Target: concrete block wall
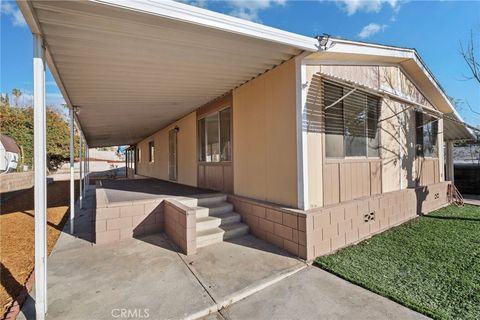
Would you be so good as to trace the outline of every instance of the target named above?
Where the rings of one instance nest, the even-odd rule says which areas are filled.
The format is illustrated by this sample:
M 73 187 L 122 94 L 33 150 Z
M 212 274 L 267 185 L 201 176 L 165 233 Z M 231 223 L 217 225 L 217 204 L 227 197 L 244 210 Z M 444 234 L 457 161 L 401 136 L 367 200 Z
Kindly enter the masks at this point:
M 187 254 L 187 255 L 196 253 L 196 210 L 189 207 L 176 200 L 164 200 L 165 232 L 172 241 L 182 249 L 183 253 Z
M 349 201 L 305 212 L 280 207 L 236 196 L 229 196 L 227 200 L 234 205 L 235 211 L 241 214 L 243 223 L 248 224 L 253 235 L 304 259 L 311 260 L 318 256 L 329 254 L 341 248 L 360 241 L 411 219 L 420 214 L 426 214 L 445 205 L 447 201 L 447 191 L 448 181 L 414 189 L 407 189 Z
M 0 180 L 0 193 L 10 192 L 19 190 L 32 188 L 34 183 L 34 171 L 28 172 L 14 172 L 10 173 L 2 174 Z
M 251 233 L 255 236 L 304 259 L 307 259 L 306 226 L 306 219 L 307 215 L 301 211 L 292 210 L 238 196 L 228 195 L 228 201 L 234 205 L 234 210 L 240 214 L 243 222 L 249 226 Z
M 162 232 L 164 224 L 164 203 L 159 200 L 148 200 L 108 203 L 105 195 L 102 189 L 96 188 L 97 204 L 95 218 L 95 244 L 102 244 L 109 243 L 138 236 Z

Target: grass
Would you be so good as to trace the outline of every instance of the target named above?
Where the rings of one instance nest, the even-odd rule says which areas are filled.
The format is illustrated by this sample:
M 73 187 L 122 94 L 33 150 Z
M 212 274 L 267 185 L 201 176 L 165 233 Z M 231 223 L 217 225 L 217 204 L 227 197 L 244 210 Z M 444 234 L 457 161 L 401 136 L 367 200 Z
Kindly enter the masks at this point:
M 428 316 L 438 319 L 480 319 L 480 207 L 467 206 L 463 207 L 449 206 L 413 220 L 375 236 L 356 245 L 348 247 L 334 254 L 317 258 L 315 262 L 318 266 L 347 280 L 393 300 Z

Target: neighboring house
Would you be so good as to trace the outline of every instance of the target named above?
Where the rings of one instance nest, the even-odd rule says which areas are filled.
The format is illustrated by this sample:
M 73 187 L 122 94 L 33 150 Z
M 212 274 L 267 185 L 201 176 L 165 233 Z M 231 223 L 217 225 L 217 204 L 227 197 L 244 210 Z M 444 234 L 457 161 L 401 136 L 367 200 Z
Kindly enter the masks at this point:
M 182 4 L 170 2 L 51 2 L 32 1 L 32 6 L 18 3 L 33 32 L 41 33 L 47 44 L 49 65 L 69 106 L 77 106 L 81 111 L 77 115 L 90 147 L 129 144 L 127 159 L 129 168 L 138 174 L 192 186 L 217 190 L 229 194 L 228 198 L 254 235 L 305 259 L 328 253 L 446 204 L 448 187 L 443 150 L 446 142 L 451 153 L 452 140 L 473 138 L 443 90 L 414 49 L 402 48 L 326 37 L 314 39 Z
M 20 149 L 14 139 L 4 134 L 0 134 L 0 172 L 3 173 L 14 171 L 16 170 L 18 164 L 20 153 Z

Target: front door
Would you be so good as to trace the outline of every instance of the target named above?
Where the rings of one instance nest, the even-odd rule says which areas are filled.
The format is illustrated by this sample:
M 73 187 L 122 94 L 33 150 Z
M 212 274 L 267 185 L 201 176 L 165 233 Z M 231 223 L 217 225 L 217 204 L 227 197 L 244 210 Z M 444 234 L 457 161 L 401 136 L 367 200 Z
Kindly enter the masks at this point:
M 173 181 L 177 181 L 177 132 L 178 130 L 179 129 L 175 128 L 169 131 L 169 179 Z

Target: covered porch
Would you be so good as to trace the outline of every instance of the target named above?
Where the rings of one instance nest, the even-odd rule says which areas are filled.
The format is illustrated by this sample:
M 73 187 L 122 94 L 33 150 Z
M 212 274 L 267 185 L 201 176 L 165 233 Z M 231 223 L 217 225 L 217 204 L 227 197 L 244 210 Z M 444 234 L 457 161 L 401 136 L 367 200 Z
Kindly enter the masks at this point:
M 68 2 L 18 1 L 19 6 L 33 34 L 34 44 L 35 178 L 36 247 L 35 254 L 36 319 L 44 319 L 48 306 L 63 305 L 47 300 L 47 273 L 51 274 L 48 289 L 64 288 L 57 292 L 65 291 L 68 282 L 47 271 L 47 256 L 45 250 L 45 120 L 45 70 L 47 63 L 70 109 L 71 127 L 71 176 L 73 176 L 73 142 L 75 126 L 81 139 L 80 157 L 83 161 L 80 177 L 81 195 L 77 206 L 72 202 L 68 230 L 71 235 L 82 235 L 77 240 L 65 234 L 56 254 L 59 260 L 64 249 L 77 250 L 80 256 L 92 250 L 113 259 L 110 268 L 123 264 L 111 257 L 116 244 L 108 244 L 111 250 L 89 247 L 91 242 L 129 239 L 137 244 L 137 239 L 151 233 L 157 248 L 162 248 L 161 232 L 166 232 L 185 253 L 197 239 L 188 227 L 200 211 L 210 212 L 211 197 L 202 195 L 206 191 L 195 189 L 196 183 L 191 183 L 192 189 L 169 184 L 167 190 L 149 184 L 148 179 L 137 183 L 129 179 L 127 185 L 99 185 L 92 191 L 89 181 L 88 148 L 124 144 L 133 145 L 146 137 L 255 77 L 307 50 L 316 51 L 316 40 L 173 2 L 150 3 L 103 1 Z M 92 278 L 96 275 L 103 278 L 109 270 L 91 268 L 93 274 L 79 273 L 79 277 Z M 271 254 L 272 248 L 263 250 L 251 249 L 252 254 Z M 221 195 L 213 205 L 214 211 L 218 202 L 224 207 L 225 196 Z M 59 273 L 67 271 L 63 262 L 57 265 Z M 138 207 L 142 207 L 142 217 L 135 222 Z M 196 145 L 195 130 L 189 140 Z M 263 274 L 271 274 L 275 268 L 266 270 Z M 141 255 L 143 264 L 150 258 Z M 261 258 L 246 258 L 253 263 Z M 295 259 L 287 258 L 295 264 L 301 263 Z M 55 314 L 55 309 L 49 309 L 49 315 Z M 155 259 L 171 259 L 155 255 Z M 222 300 L 232 292 L 224 292 Z M 257 269 L 252 275 L 261 276 Z M 284 258 L 285 252 L 275 254 Z M 169 176 L 176 180 L 176 173 Z M 236 273 L 229 269 L 229 275 Z M 161 265 L 159 261 L 151 263 Z

